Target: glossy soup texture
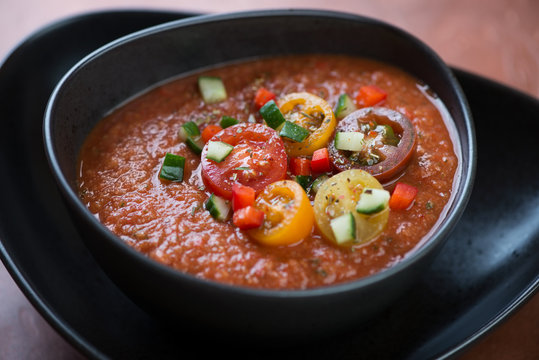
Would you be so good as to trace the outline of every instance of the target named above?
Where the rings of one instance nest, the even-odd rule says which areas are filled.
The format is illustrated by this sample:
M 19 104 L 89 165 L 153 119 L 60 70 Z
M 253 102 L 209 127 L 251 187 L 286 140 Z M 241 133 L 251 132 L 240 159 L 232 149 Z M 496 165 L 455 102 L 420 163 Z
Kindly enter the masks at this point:
M 446 124 L 450 122 L 441 104 L 425 85 L 395 67 L 363 59 L 333 55 L 306 55 L 271 58 L 229 65 L 205 71 L 203 75 L 220 76 L 226 86 L 227 100 L 214 104 L 204 104 L 197 86 L 198 74 L 176 79 L 153 89 L 115 110 L 97 125 L 84 144 L 79 157 L 79 191 L 81 199 L 102 223 L 129 245 L 159 262 L 201 278 L 248 287 L 279 289 L 306 289 L 345 282 L 373 274 L 393 265 L 419 246 L 439 220 L 450 202 L 458 161 L 453 142 Z M 418 193 L 412 206 L 406 210 L 390 211 L 388 223 L 382 234 L 368 243 L 351 247 L 339 247 L 323 239 L 315 225 L 308 237 L 294 245 L 272 247 L 259 244 L 230 223 L 215 220 L 203 206 L 210 194 L 201 177 L 200 155 L 196 155 L 178 137 L 179 126 L 188 121 L 196 121 L 202 129 L 206 124 L 218 124 L 223 115 L 231 116 L 245 123 L 252 114 L 258 123 L 263 121 L 252 103 L 256 92 L 262 86 L 280 97 L 290 93 L 306 91 L 324 98 L 333 108 L 342 92 L 355 95 L 362 85 L 375 85 L 387 92 L 387 97 L 380 105 L 403 113 L 411 120 L 417 135 L 417 148 L 399 181 L 415 186 Z M 186 157 L 183 182 L 178 183 L 161 180 L 158 175 L 166 152 Z M 384 187 L 392 192 L 395 181 L 390 181 Z

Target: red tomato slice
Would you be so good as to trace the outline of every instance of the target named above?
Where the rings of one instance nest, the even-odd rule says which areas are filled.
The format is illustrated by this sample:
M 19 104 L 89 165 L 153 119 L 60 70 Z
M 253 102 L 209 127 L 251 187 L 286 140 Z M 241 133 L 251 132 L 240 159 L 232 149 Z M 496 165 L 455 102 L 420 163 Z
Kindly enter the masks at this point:
M 357 152 L 337 149 L 333 139 L 328 145 L 328 150 L 333 167 L 340 171 L 352 169 L 361 169 L 367 171 L 383 184 L 388 182 L 404 171 L 413 155 L 416 147 L 416 133 L 413 125 L 407 117 L 400 113 L 391 109 L 382 107 L 373 107 L 358 110 L 350 114 L 340 121 L 334 133 L 341 132 L 360 132 L 364 134 L 365 145 L 361 151 Z M 387 132 L 385 126 L 391 127 L 392 136 Z
M 243 123 L 225 129 L 213 137 L 212 141 L 221 141 L 234 146 L 232 151 L 220 164 L 206 158 L 208 148 L 207 144 L 201 153 L 202 176 L 207 186 L 216 194 L 226 199 L 232 199 L 232 187 L 236 182 L 253 188 L 257 194 L 269 184 L 285 178 L 287 169 L 287 157 L 282 139 L 276 131 L 263 124 Z

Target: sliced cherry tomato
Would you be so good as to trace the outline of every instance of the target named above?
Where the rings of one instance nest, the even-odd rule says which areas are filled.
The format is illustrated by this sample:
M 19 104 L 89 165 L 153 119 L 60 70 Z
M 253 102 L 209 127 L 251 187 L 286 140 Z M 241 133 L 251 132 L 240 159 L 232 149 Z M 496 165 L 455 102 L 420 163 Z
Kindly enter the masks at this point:
M 237 227 L 242 230 L 248 230 L 260 227 L 264 221 L 264 212 L 257 209 L 253 206 L 248 206 L 235 211 L 233 217 L 233 224 Z
M 383 183 L 395 177 L 405 169 L 414 152 L 416 145 L 416 134 L 413 125 L 407 117 L 396 111 L 382 107 L 372 107 L 358 110 L 347 116 L 339 122 L 335 132 L 360 132 L 364 134 L 365 145 L 361 151 L 338 150 L 333 137 L 328 146 L 331 161 L 334 167 L 341 171 L 352 169 L 362 169 L 370 173 Z
M 254 205 L 255 199 L 255 191 L 253 188 L 237 183 L 232 186 L 232 207 L 234 212 L 240 209 L 245 207 Z
M 310 170 L 310 160 L 306 158 L 290 158 L 290 172 L 294 175 L 299 175 L 306 176 L 310 175 L 311 171 Z
M 222 127 L 218 125 L 207 125 L 203 130 L 201 134 L 202 140 L 203 138 L 204 143 L 206 143 L 216 134 L 222 130 Z
M 280 109 L 286 119 L 300 126 L 309 131 L 307 138 L 301 142 L 296 142 L 285 140 L 285 146 L 288 154 L 295 157 L 303 155 L 311 155 L 316 150 L 325 147 L 331 136 L 336 125 L 336 120 L 330 105 L 322 98 L 306 92 L 292 93 L 284 96 L 279 102 Z
M 389 214 L 389 208 L 387 207 L 383 210 L 370 215 L 358 213 L 356 207 L 364 188 L 383 189 L 382 185 L 372 176 L 365 171 L 357 169 L 344 171 L 323 182 L 315 197 L 314 204 L 314 210 L 316 223 L 325 239 L 337 244 L 336 239 L 330 221 L 348 213 L 352 213 L 355 221 L 355 239 L 340 245 L 347 246 L 365 243 L 375 238 L 383 231 L 387 223 Z
M 331 166 L 330 162 L 329 153 L 327 148 L 323 148 L 317 150 L 313 152 L 311 163 L 311 168 L 314 173 L 319 173 L 328 172 L 331 170 Z
M 226 199 L 232 199 L 232 186 L 237 183 L 252 187 L 258 193 L 269 184 L 285 178 L 287 169 L 287 157 L 283 142 L 276 131 L 262 124 L 248 123 L 242 123 L 227 128 L 215 135 L 212 141 L 221 141 L 234 146 L 233 151 L 220 163 L 207 159 L 208 144 L 204 147 L 201 156 L 202 176 L 207 186 L 216 194 Z
M 303 188 L 296 182 L 289 180 L 282 180 L 271 184 L 264 189 L 257 197 L 255 203 L 255 207 L 265 213 L 264 222 L 261 227 L 248 232 L 248 235 L 260 243 L 273 246 L 294 244 L 300 241 L 306 237 L 311 233 L 314 222 L 314 215 L 312 206 Z
M 375 105 L 386 99 L 387 93 L 383 90 L 374 85 L 370 85 L 366 86 L 363 86 L 360 88 L 356 98 L 357 105 L 360 107 L 370 107 Z
M 389 205 L 392 210 L 405 210 L 411 205 L 415 198 L 419 190 L 413 186 L 403 183 L 397 183 L 391 196 L 389 201 Z
M 259 88 L 256 93 L 255 95 L 254 102 L 256 110 L 258 110 L 263 106 L 269 101 L 276 98 L 276 95 L 272 92 L 268 90 L 265 88 Z

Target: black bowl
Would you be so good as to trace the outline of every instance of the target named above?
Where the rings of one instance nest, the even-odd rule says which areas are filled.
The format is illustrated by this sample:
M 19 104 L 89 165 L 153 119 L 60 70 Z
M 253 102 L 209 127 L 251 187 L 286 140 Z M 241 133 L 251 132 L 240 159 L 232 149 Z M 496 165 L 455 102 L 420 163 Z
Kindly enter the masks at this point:
M 278 10 L 204 16 L 168 23 L 129 35 L 105 46 L 85 58 L 69 71 L 56 88 L 49 102 L 44 121 L 44 141 L 50 165 L 75 222 L 89 249 L 112 280 L 132 299 L 144 309 L 165 319 L 180 320 L 210 328 L 255 335 L 294 338 L 332 333 L 371 318 L 402 294 L 432 260 L 463 212 L 471 192 L 475 168 L 475 139 L 471 115 L 460 87 L 450 70 L 431 49 L 407 33 L 378 21 L 354 15 L 322 11 L 296 10 Z M 77 196 L 76 167 L 77 155 L 85 138 L 99 120 L 114 107 L 155 84 L 187 72 L 221 63 L 264 56 L 301 53 L 339 53 L 371 58 L 395 65 L 427 83 L 445 104 L 454 122 L 451 126 L 458 144 L 460 163 L 452 196 L 445 218 L 439 222 L 424 245 L 395 266 L 369 277 L 343 284 L 307 290 L 261 290 L 227 285 L 202 279 L 180 272 L 149 259 L 126 244 L 102 225 L 89 211 Z

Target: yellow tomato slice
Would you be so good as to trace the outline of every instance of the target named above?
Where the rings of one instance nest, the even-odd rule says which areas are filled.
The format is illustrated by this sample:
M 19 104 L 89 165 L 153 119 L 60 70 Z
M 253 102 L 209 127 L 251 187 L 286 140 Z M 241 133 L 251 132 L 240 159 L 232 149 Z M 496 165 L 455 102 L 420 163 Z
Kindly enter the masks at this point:
M 248 231 L 248 235 L 262 244 L 274 246 L 295 244 L 300 241 L 311 233 L 314 223 L 314 212 L 309 200 L 303 188 L 296 182 L 289 180 L 281 180 L 273 183 L 267 186 L 257 197 L 255 203 L 255 207 L 261 210 L 265 213 L 264 223 L 261 227 Z
M 316 223 L 325 239 L 337 244 L 333 231 L 330 224 L 331 220 L 350 212 L 354 216 L 356 228 L 356 235 L 354 240 L 340 245 L 348 246 L 365 243 L 377 237 L 384 229 L 388 221 L 389 211 L 388 207 L 377 213 L 369 215 L 361 214 L 356 211 L 356 205 L 364 188 L 383 189 L 382 185 L 371 175 L 365 171 L 357 169 L 342 172 L 330 178 L 323 183 L 317 193 L 314 202 L 314 210 Z
M 336 120 L 330 105 L 322 98 L 306 92 L 286 94 L 279 102 L 279 106 L 281 111 L 286 119 L 308 130 L 310 134 L 303 142 L 296 142 L 284 140 L 286 150 L 290 156 L 311 155 L 316 150 L 325 147 L 329 140 L 336 126 Z

